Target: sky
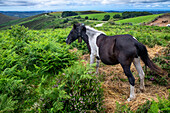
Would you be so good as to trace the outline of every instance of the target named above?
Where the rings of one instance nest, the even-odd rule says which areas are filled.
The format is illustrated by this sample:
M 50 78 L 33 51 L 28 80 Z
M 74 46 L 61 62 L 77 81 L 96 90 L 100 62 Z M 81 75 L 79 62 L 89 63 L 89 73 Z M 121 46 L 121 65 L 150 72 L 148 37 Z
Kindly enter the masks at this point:
M 150 10 L 155 11 L 166 10 L 170 11 L 170 0 L 0 0 L 0 11 L 39 11 L 43 10 L 44 11 L 74 11 L 93 10 L 106 11 L 113 10 L 117 11 L 134 10 Z

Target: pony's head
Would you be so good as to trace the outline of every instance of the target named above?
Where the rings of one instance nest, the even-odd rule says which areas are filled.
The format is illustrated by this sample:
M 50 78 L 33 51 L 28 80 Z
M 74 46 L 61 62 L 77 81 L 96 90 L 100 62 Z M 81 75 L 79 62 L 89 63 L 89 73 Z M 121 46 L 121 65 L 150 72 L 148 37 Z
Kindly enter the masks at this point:
M 82 41 L 83 36 L 85 36 L 86 29 L 84 24 L 80 23 L 76 23 L 78 24 L 74 24 L 72 29 L 69 34 L 66 40 L 67 45 L 68 44 L 71 44 L 73 42 L 77 39 L 78 39 L 78 42 L 81 43 Z

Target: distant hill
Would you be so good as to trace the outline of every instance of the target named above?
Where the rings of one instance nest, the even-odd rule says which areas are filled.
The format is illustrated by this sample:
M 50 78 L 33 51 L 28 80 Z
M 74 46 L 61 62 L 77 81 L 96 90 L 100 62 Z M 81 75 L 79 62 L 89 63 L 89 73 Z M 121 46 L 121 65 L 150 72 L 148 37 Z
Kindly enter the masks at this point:
M 62 13 L 63 12 L 53 12 L 49 13 L 44 13 L 33 16 L 28 17 L 26 18 L 22 18 L 8 22 L 0 25 L 0 29 L 6 29 L 10 28 L 10 26 L 18 24 L 16 25 L 24 25 L 24 26 L 29 28 L 32 29 L 38 29 L 36 30 L 40 29 L 53 28 L 61 28 L 66 27 L 72 25 L 72 22 L 76 20 L 75 18 L 74 20 L 74 17 L 63 18 L 61 17 Z M 99 11 L 74 11 L 80 15 L 87 14 L 96 14 L 103 13 L 105 12 Z M 84 23 L 85 20 L 84 19 L 80 19 L 77 21 L 82 21 Z
M 4 14 L 4 15 L 16 17 L 20 18 L 24 18 L 36 15 L 44 13 L 48 13 L 52 11 L 0 11 L 0 13 Z
M 20 19 L 17 17 L 13 17 L 5 15 L 1 13 L 0 14 L 0 24 L 2 24 L 10 21 L 13 20 Z
M 22 18 L 15 20 L 11 20 L 13 21 L 7 22 L 5 23 L 0 25 L 0 29 L 6 29 L 10 28 L 10 26 L 18 24 L 16 25 L 24 25 L 24 26 L 29 28 L 32 29 L 40 29 L 44 26 L 46 26 L 43 24 L 51 23 L 49 22 L 54 21 L 55 18 L 56 20 L 56 16 L 52 15 L 49 13 L 43 13 L 41 14 L 37 14 L 39 15 L 31 16 L 26 18 Z
M 69 26 L 72 26 L 73 23 L 78 22 L 83 23 L 89 25 L 92 23 L 94 23 L 93 24 L 102 22 L 104 21 L 100 21 L 104 18 L 105 15 L 110 15 L 110 19 L 113 19 L 113 16 L 117 14 L 122 15 L 122 13 L 118 13 L 114 12 L 115 13 L 110 13 L 98 11 L 74 11 L 79 14 L 75 16 L 71 16 L 64 18 L 62 18 L 62 12 L 58 12 L 44 13 L 33 16 L 28 17 L 26 18 L 22 18 L 6 22 L 7 23 L 0 24 L 0 30 L 7 29 L 8 29 L 13 25 L 25 25 L 23 26 L 30 28 L 28 29 L 33 29 L 38 30 L 43 29 L 54 28 L 52 29 L 61 28 L 65 28 Z M 134 25 L 139 25 L 139 23 L 147 23 L 153 20 L 160 15 L 162 15 L 163 14 L 158 14 L 156 15 L 152 15 L 136 17 L 134 18 L 124 19 L 118 18 L 120 19 L 114 19 L 114 20 L 116 24 L 131 23 Z M 86 18 L 88 15 L 88 19 Z M 8 19 L 3 19 L 6 20 Z
M 133 25 L 137 25 L 145 23 L 146 24 L 150 22 L 156 18 L 161 15 L 164 15 L 162 14 L 154 14 L 152 15 L 142 16 L 131 18 L 129 18 L 121 20 L 115 21 L 116 24 L 119 24 L 132 23 Z

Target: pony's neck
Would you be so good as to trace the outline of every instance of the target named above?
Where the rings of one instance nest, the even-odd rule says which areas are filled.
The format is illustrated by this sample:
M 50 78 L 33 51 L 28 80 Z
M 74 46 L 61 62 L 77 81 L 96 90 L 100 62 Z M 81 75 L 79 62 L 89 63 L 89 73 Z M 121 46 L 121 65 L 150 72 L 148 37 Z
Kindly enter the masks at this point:
M 95 36 L 93 35 L 100 34 L 106 34 L 104 32 L 100 31 L 97 30 L 91 27 L 87 26 L 86 27 L 86 33 L 88 36 L 88 38 L 93 38 Z

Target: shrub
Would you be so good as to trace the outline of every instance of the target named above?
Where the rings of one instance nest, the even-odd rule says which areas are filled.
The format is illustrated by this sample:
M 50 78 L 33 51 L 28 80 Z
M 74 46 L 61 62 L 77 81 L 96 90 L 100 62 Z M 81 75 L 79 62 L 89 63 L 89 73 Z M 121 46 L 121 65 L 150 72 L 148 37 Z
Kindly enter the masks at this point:
M 88 16 L 86 16 L 85 19 L 88 19 Z
M 63 70 L 63 72 L 58 75 L 53 83 L 53 87 L 47 91 L 45 91 L 41 90 L 44 92 L 41 97 L 41 101 L 42 99 L 44 101 L 40 103 L 37 102 L 41 107 L 38 108 L 45 112 L 50 109 L 56 112 L 62 111 L 65 112 L 85 112 L 90 110 L 94 110 L 98 112 L 103 110 L 102 106 L 103 102 L 102 103 L 103 97 L 103 93 L 100 82 L 99 82 L 97 78 L 91 74 L 87 74 L 89 70 L 89 66 L 84 66 L 82 63 L 76 62 L 74 65 L 65 70 Z
M 1 94 L 0 97 L 0 112 L 4 113 L 4 112 L 8 113 L 6 112 L 14 112 L 15 108 L 15 104 L 18 102 L 15 100 L 16 101 L 12 100 L 12 97 L 8 97 L 7 94 Z
M 70 99 L 67 99 L 65 102 L 65 110 L 77 111 L 77 112 L 89 110 L 96 110 L 97 112 L 102 111 L 102 107 L 103 93 L 100 82 L 99 81 L 96 77 L 91 74 L 86 74 L 90 72 L 88 72 L 90 67 L 89 66 L 85 67 L 84 65 L 80 64 L 77 61 L 77 63 L 63 72 L 62 76 L 64 76 L 63 82 L 65 83 L 65 87 L 64 88 L 67 93 L 70 97 Z
M 79 15 L 75 12 L 71 11 L 66 11 L 62 12 L 62 15 L 60 15 L 64 18 L 70 16 Z
M 115 18 L 121 18 L 120 14 L 116 14 L 112 17 Z
M 110 15 L 105 15 L 103 21 L 108 21 L 110 19 Z
M 128 104 L 122 104 L 122 105 L 117 102 L 116 103 L 116 108 L 115 113 L 134 113 L 130 110 L 130 106 L 129 108 Z
M 170 109 L 170 101 L 164 98 L 162 100 L 159 96 L 157 97 L 159 101 L 157 102 L 153 101 L 155 100 L 151 101 L 148 101 L 143 105 L 138 108 L 136 112 L 137 113 L 147 113 L 145 112 L 150 113 L 159 113 L 157 112 L 164 113 L 169 113 Z

